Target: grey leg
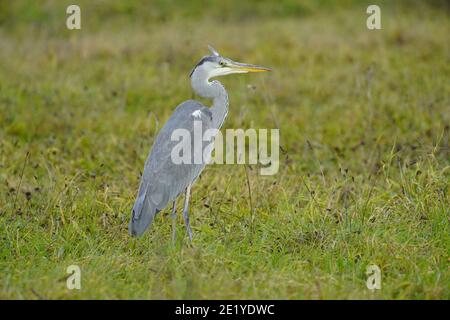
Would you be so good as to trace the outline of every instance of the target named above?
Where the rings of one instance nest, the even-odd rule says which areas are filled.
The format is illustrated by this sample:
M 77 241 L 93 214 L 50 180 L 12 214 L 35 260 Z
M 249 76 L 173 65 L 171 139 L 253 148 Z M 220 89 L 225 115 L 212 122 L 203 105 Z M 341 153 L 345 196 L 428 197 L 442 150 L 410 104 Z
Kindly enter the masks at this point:
M 176 210 L 176 198 L 173 202 L 172 215 L 171 213 L 172 221 L 172 242 L 175 243 L 176 235 L 176 217 L 177 219 Z
M 183 212 L 183 217 L 185 221 L 186 227 L 189 237 L 190 241 L 192 241 L 193 234 L 191 229 L 190 224 L 188 213 L 189 202 L 190 196 L 190 187 L 191 187 L 190 185 L 186 188 L 184 205 Z

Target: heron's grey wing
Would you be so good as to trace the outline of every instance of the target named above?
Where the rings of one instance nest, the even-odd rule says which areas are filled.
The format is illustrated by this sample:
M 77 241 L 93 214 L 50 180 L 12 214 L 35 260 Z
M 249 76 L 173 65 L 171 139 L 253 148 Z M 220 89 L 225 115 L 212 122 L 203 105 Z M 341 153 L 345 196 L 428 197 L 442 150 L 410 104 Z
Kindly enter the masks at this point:
M 171 117 L 158 134 L 151 151 L 146 161 L 137 198 L 133 208 L 132 216 L 129 226 L 130 233 L 137 236 L 141 235 L 148 227 L 152 222 L 156 213 L 165 208 L 169 202 L 175 199 L 181 193 L 199 176 L 205 165 L 202 158 L 200 163 L 195 163 L 194 129 L 194 125 L 200 125 L 203 132 L 212 128 L 212 116 L 210 110 L 197 101 L 189 100 L 179 105 Z M 184 150 L 191 150 L 190 163 L 174 163 L 172 156 L 172 152 L 176 146 L 183 156 Z M 181 130 L 185 133 L 189 133 L 190 139 L 182 138 L 179 140 L 172 139 L 172 135 L 177 129 Z M 211 141 L 205 141 L 200 137 L 201 153 L 206 147 L 210 153 Z

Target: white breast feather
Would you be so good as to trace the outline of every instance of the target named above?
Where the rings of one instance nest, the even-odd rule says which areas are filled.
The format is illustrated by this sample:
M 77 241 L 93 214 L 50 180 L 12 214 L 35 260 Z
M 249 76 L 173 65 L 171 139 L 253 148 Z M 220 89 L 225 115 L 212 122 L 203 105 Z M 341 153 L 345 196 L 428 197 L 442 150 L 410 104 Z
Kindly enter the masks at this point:
M 200 110 L 196 110 L 192 113 L 192 117 L 193 116 L 196 118 L 201 118 L 201 112 Z

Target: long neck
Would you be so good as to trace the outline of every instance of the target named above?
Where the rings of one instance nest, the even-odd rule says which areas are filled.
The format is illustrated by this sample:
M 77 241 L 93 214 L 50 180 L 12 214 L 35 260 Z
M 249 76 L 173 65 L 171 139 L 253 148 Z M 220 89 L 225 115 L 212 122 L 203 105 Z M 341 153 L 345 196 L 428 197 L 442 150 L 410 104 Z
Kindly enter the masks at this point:
M 212 113 L 213 125 L 214 128 L 220 129 L 223 123 L 228 112 L 228 95 L 223 85 L 219 81 L 215 80 L 210 82 L 205 72 L 201 69 L 197 68 L 193 73 L 191 77 L 191 84 L 193 89 L 195 93 L 204 98 L 213 99 L 213 103 L 210 109 Z

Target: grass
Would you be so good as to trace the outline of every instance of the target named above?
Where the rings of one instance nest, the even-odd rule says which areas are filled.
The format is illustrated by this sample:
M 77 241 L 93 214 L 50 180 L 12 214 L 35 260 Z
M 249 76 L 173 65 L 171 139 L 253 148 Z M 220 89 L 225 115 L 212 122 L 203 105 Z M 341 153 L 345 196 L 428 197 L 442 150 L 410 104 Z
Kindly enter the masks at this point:
M 1 1 L 0 24 L 0 299 L 172 298 L 377 299 L 449 299 L 449 175 L 450 71 L 449 12 L 445 2 L 382 2 L 382 31 L 368 31 L 365 25 L 367 3 L 347 0 L 341 7 L 326 1 L 280 2 L 277 6 L 265 1 L 241 6 L 218 2 L 206 8 L 194 1 L 186 7 L 176 2 L 161 2 L 151 8 L 141 3 L 79 1 L 82 9 L 82 31 L 65 30 L 65 1 Z M 206 51 L 207 43 L 234 60 L 271 66 L 275 71 L 267 75 L 237 75 L 221 79 L 230 93 L 230 112 L 223 128 L 279 128 L 282 147 L 280 170 L 275 176 L 259 176 L 257 166 L 216 165 L 207 167 L 193 189 L 190 215 L 195 238 L 191 246 L 179 216 L 177 244 L 170 244 L 170 209 L 159 214 L 144 238 L 129 238 L 126 227 L 144 163 L 155 135 L 179 103 L 193 96 L 188 81 L 189 70 Z M 382 290 L 369 291 L 366 287 L 366 267 L 374 263 L 382 270 Z M 82 290 L 66 289 L 66 268 L 75 263 L 82 270 Z

